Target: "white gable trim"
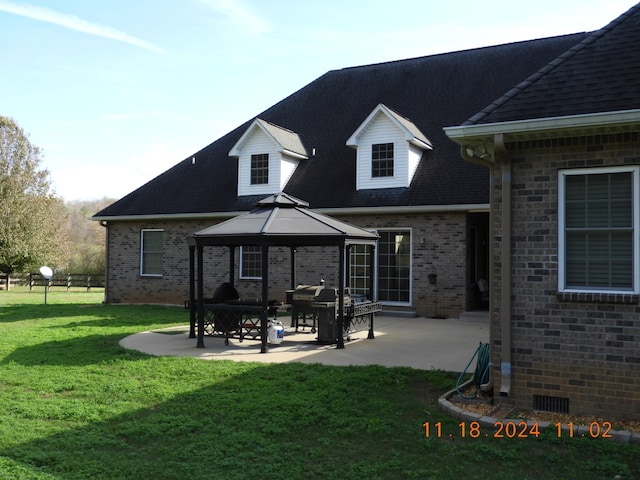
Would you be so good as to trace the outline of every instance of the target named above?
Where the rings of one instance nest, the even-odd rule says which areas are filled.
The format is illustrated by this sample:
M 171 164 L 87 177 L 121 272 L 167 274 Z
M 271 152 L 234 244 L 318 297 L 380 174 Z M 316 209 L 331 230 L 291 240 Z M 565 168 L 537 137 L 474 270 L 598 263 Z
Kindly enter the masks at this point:
M 380 112 L 387 116 L 403 133 L 405 140 L 414 145 L 424 150 L 433 148 L 430 142 L 411 121 L 401 116 L 387 107 L 383 104 L 378 104 L 374 109 L 367 117 L 364 121 L 349 138 L 346 143 L 349 146 L 356 148 L 359 146 L 361 137 L 363 133 L 371 124 Z
M 242 149 L 253 134 L 255 129 L 260 129 L 277 147 L 277 151 L 283 154 L 294 158 L 305 159 L 309 158 L 299 137 L 296 133 L 260 119 L 256 118 L 230 150 L 228 155 L 231 157 L 239 157 L 241 153 Z M 287 145 L 284 144 L 285 138 Z

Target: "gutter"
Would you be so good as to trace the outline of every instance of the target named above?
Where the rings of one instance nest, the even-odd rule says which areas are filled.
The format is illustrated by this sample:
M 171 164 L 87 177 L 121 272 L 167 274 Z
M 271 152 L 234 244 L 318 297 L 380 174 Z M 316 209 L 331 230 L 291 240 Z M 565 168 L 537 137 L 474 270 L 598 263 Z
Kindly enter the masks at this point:
M 457 143 L 462 143 L 459 141 L 475 137 L 492 136 L 496 134 L 511 134 L 541 132 L 552 130 L 611 127 L 612 126 L 623 126 L 640 122 L 640 109 L 631 110 L 575 115 L 505 122 L 444 127 L 444 131 L 449 138 Z

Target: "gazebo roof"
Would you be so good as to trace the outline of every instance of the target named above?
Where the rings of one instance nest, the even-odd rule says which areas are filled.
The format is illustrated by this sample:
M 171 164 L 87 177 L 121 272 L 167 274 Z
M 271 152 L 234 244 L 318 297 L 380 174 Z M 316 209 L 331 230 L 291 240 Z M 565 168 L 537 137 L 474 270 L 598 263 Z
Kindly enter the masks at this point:
M 190 235 L 188 241 L 190 245 L 206 246 L 223 245 L 230 246 L 241 245 L 308 246 L 362 244 L 374 244 L 380 236 L 366 230 L 313 211 L 309 207 L 308 203 L 281 192 L 262 200 L 249 212 L 210 227 Z

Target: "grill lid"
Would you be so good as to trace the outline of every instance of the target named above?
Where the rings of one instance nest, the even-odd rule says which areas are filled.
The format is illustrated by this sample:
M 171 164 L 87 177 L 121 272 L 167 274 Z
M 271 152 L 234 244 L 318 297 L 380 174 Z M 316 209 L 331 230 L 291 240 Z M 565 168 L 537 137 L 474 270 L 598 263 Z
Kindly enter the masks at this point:
M 324 289 L 324 286 L 318 285 L 300 285 L 293 291 L 293 301 L 314 301 L 319 293 Z

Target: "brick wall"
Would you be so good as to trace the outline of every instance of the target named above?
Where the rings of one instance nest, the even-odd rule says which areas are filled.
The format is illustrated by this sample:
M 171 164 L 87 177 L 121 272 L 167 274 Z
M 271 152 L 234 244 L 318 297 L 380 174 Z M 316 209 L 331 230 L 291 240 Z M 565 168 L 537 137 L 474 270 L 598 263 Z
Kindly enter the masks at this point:
M 637 135 L 618 135 L 552 140 L 507 145 L 512 163 L 512 387 L 509 401 L 523 408 L 532 408 L 534 395 L 568 398 L 571 414 L 595 414 L 605 418 L 638 418 L 640 410 L 640 307 L 636 298 L 617 303 L 610 296 L 558 295 L 558 169 L 640 164 L 640 146 Z M 501 173 L 499 165 L 495 172 L 494 193 L 495 223 L 494 238 L 494 261 L 492 333 L 493 378 L 498 392 L 500 388 L 501 328 L 500 320 L 501 240 Z
M 109 244 L 107 301 L 111 303 L 148 303 L 181 304 L 188 298 L 189 251 L 186 241 L 187 235 L 212 225 L 216 220 L 184 221 L 109 222 Z M 462 212 L 422 213 L 398 215 L 367 215 L 335 216 L 339 219 L 365 228 L 410 229 L 412 237 L 412 306 L 420 316 L 456 316 L 468 308 L 468 297 L 466 237 L 467 233 L 466 214 Z M 317 284 L 322 277 L 328 286 L 338 286 L 338 249 L 334 247 L 300 247 L 296 257 L 297 284 Z M 140 276 L 140 229 L 164 229 L 164 266 L 161 278 Z M 229 253 L 226 248 L 209 247 L 204 250 L 205 295 L 210 296 L 219 284 L 228 280 Z M 284 291 L 290 288 L 290 253 L 288 248 L 270 249 L 270 297 L 284 301 Z M 235 285 L 242 297 L 253 298 L 261 296 L 261 284 L 260 280 L 238 279 L 240 250 L 235 254 L 236 268 Z M 429 284 L 427 278 L 429 273 L 438 273 L 437 288 Z

